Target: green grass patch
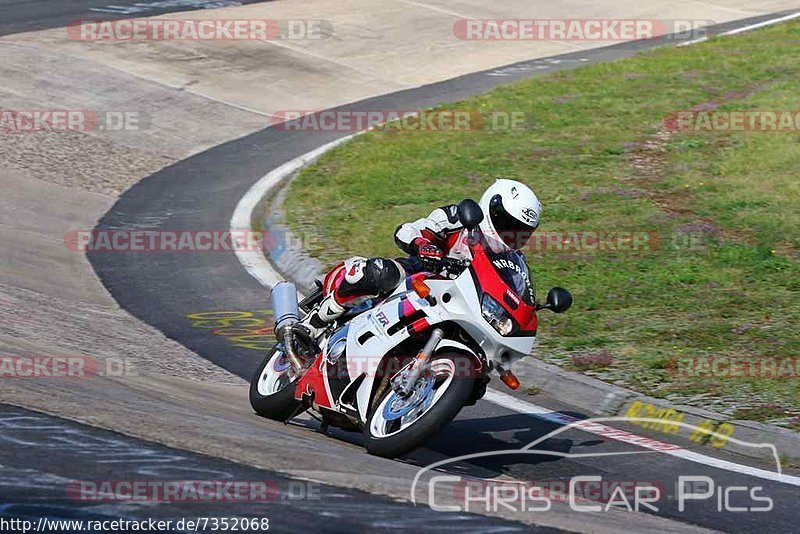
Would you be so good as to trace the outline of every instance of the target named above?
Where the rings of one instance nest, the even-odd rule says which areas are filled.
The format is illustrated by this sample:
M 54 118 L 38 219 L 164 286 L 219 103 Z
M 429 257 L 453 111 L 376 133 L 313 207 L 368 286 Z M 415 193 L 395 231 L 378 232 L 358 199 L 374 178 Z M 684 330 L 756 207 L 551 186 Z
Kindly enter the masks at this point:
M 714 39 L 692 47 L 663 47 L 628 59 L 532 78 L 440 109 L 476 110 L 489 117 L 492 112 L 524 112 L 526 121 L 515 131 L 415 132 L 376 131 L 359 136 L 301 172 L 291 187 L 286 204 L 289 224 L 307 234 L 310 228 L 322 237 L 311 245 L 311 253 L 330 264 L 349 254 L 399 256 L 392 237 L 397 224 L 427 215 L 433 208 L 468 197 L 477 198 L 496 176 L 514 177 L 532 186 L 544 204 L 542 232 L 616 230 L 659 233 L 659 246 L 639 253 L 544 250 L 526 254 L 541 291 L 557 283 L 573 291 L 576 305 L 565 315 L 542 314 L 538 354 L 568 364 L 573 356 L 600 351 L 613 355 L 613 361 L 593 371 L 657 396 L 707 393 L 719 397 L 730 395 L 800 408 L 798 380 L 700 379 L 676 377 L 664 369 L 677 356 L 797 356 L 800 352 L 800 231 L 800 134 L 795 132 L 672 132 L 663 128 L 668 114 L 702 105 L 724 110 L 800 110 L 800 23 L 788 23 L 734 37 Z

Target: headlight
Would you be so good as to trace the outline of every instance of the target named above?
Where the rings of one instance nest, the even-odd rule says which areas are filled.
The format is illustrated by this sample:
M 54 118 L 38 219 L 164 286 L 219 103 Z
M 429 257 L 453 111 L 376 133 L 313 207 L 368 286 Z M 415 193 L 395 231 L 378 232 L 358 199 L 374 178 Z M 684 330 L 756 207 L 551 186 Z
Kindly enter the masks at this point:
M 345 351 L 347 344 L 347 339 L 348 338 L 344 337 L 337 340 L 329 349 L 327 357 L 329 362 L 333 363 L 337 362 L 342 355 Z
M 511 333 L 513 329 L 513 321 L 508 315 L 506 311 L 497 301 L 487 294 L 483 294 L 481 311 L 484 318 L 500 335 L 505 336 Z

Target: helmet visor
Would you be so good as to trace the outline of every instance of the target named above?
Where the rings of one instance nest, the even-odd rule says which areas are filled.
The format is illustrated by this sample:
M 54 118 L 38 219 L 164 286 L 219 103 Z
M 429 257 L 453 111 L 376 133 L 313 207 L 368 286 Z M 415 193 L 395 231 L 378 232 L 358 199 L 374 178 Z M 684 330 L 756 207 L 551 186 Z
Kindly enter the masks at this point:
M 505 245 L 512 249 L 519 250 L 524 248 L 533 233 L 536 229 L 536 226 L 532 226 L 508 213 L 503 206 L 501 195 L 496 195 L 490 200 L 489 211 L 489 215 L 494 228 Z

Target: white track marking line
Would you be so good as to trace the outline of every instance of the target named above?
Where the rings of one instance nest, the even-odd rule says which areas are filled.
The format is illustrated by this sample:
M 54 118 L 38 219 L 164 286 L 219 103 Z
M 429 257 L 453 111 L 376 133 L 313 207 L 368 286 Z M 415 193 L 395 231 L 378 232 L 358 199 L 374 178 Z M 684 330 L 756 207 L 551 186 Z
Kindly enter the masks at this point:
M 768 26 L 795 19 L 800 17 L 800 12 L 791 14 L 777 18 L 737 28 L 719 34 L 716 36 L 729 36 Z M 692 45 L 707 41 L 709 37 L 700 37 L 700 38 L 678 44 L 679 47 Z
M 458 18 L 465 19 L 475 19 L 475 17 L 464 15 L 451 10 L 428 4 L 411 0 L 398 0 L 402 3 L 419 7 L 427 9 Z
M 285 178 L 339 145 L 359 134 L 355 133 L 333 141 L 287 162 L 270 172 L 255 183 L 240 200 L 237 204 L 230 222 L 231 232 L 250 231 L 253 211 L 264 196 Z M 661 443 L 665 449 L 678 446 L 661 442 L 642 436 L 607 427 L 617 435 L 628 435 L 636 438 L 636 443 L 628 442 L 678 458 L 716 468 L 769 480 L 800 486 L 800 477 L 780 474 L 708 456 L 681 448 L 666 450 L 648 447 L 642 443 Z M 282 280 L 281 275 L 275 270 L 261 251 L 235 248 L 235 254 L 245 270 L 261 284 L 268 288 Z M 522 400 L 489 388 L 484 399 L 513 411 L 553 421 L 563 425 L 566 415 Z M 795 14 L 732 30 L 722 35 L 730 35 L 800 17 L 800 12 Z M 578 428 L 591 433 L 590 429 Z M 600 431 L 594 434 L 603 435 Z
M 253 211 L 264 196 L 284 179 L 304 166 L 312 162 L 327 152 L 359 134 L 352 134 L 321 146 L 316 149 L 291 160 L 278 167 L 257 181 L 238 202 L 230 221 L 230 230 L 234 235 L 240 232 L 248 232 L 252 230 L 251 224 Z M 261 250 L 254 250 L 245 244 L 244 248 L 234 247 L 234 251 L 239 261 L 248 273 L 264 286 L 270 288 L 283 279 L 281 275 L 274 269 L 265 255 Z
M 720 34 L 724 36 L 734 35 L 755 29 L 794 19 L 800 17 L 800 12 L 792 14 L 758 23 L 734 29 Z
M 770 471 L 724 460 L 685 449 L 679 446 L 593 422 L 599 419 L 581 420 L 517 398 L 489 388 L 484 398 L 498 405 L 515 412 L 546 420 L 564 426 L 530 444 L 526 448 L 530 447 L 554 435 L 572 428 L 610 439 L 630 444 L 692 462 L 737 473 L 800 487 L 800 477 Z M 775 451 L 774 445 L 764 443 L 762 446 Z M 605 420 L 624 420 L 628 418 L 601 418 Z M 689 427 L 693 426 L 683 423 Z
M 193 95 L 198 97 L 237 109 L 250 113 L 270 118 L 274 118 L 274 115 L 270 113 L 261 111 L 229 101 L 224 100 L 190 89 L 186 85 L 180 86 L 171 86 L 167 84 L 162 84 Z M 158 84 L 162 82 L 154 82 Z
M 702 38 L 695 39 L 693 40 L 680 43 L 676 46 L 680 47 L 689 46 L 703 42 L 707 41 L 710 38 L 706 37 L 700 37 Z

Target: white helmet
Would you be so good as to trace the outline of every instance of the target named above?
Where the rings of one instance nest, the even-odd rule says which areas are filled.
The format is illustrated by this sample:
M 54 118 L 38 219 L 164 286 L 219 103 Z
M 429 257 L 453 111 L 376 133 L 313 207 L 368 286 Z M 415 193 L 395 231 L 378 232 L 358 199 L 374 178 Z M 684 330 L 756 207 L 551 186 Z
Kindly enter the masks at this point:
M 531 235 L 535 231 L 539 224 L 542 207 L 535 193 L 527 186 L 515 180 L 499 179 L 484 192 L 479 204 L 484 213 L 484 219 L 480 226 L 485 235 L 496 240 L 502 241 L 507 247 L 517 250 L 524 248 Z

